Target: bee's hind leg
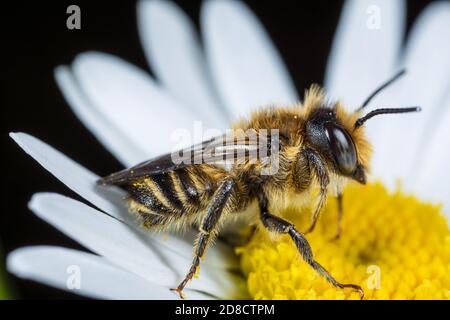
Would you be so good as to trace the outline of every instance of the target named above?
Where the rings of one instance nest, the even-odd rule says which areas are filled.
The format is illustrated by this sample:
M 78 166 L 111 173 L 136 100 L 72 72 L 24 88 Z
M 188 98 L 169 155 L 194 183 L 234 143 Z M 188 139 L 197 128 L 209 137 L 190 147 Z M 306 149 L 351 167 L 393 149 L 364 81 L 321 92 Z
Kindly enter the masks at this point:
M 270 231 L 278 233 L 289 234 L 296 246 L 303 259 L 317 272 L 335 287 L 341 288 L 351 288 L 357 291 L 363 300 L 364 295 L 364 291 L 359 285 L 351 284 L 342 284 L 336 280 L 334 278 L 329 272 L 314 259 L 311 247 L 310 246 L 303 234 L 296 230 L 294 225 L 283 219 L 269 213 L 267 209 L 267 200 L 263 198 L 260 201 L 261 219 L 264 226 Z
M 215 193 L 212 200 L 207 209 L 206 215 L 200 227 L 200 231 L 196 243 L 194 251 L 194 257 L 190 268 L 187 274 L 183 280 L 178 286 L 177 288 L 171 289 L 177 292 L 181 298 L 184 298 L 183 290 L 187 284 L 194 276 L 200 263 L 200 260 L 204 254 L 209 242 L 211 242 L 215 236 L 217 224 L 228 202 L 233 190 L 235 184 L 232 179 L 227 179 L 220 186 Z

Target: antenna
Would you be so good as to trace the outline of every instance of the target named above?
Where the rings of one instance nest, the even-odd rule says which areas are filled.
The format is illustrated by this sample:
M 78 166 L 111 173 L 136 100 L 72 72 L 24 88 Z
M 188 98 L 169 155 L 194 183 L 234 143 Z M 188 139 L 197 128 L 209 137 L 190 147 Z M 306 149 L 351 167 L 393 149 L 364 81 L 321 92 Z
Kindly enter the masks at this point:
M 358 112 L 365 108 L 375 96 L 379 93 L 384 89 L 397 80 L 401 77 L 406 73 L 406 69 L 403 69 L 400 71 L 390 79 L 379 87 L 363 102 L 362 106 L 357 109 L 356 111 Z
M 384 108 L 376 109 L 370 112 L 364 116 L 356 120 L 354 127 L 355 129 L 363 125 L 366 121 L 375 116 L 382 114 L 393 114 L 402 113 L 417 112 L 421 111 L 421 107 L 407 107 L 405 108 Z

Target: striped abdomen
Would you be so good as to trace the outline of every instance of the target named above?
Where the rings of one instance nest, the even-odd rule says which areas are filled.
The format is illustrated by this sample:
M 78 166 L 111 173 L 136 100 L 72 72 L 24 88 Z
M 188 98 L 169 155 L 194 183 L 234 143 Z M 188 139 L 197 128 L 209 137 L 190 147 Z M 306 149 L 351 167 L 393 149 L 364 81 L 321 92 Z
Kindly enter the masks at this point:
M 130 198 L 130 206 L 132 210 L 138 212 L 143 219 L 145 226 L 150 227 L 159 225 L 161 226 L 166 225 L 179 219 L 185 220 L 196 219 L 196 214 L 206 209 L 207 206 L 224 173 L 221 169 L 201 165 L 197 166 L 194 165 L 165 173 L 137 178 L 120 186 L 129 192 Z

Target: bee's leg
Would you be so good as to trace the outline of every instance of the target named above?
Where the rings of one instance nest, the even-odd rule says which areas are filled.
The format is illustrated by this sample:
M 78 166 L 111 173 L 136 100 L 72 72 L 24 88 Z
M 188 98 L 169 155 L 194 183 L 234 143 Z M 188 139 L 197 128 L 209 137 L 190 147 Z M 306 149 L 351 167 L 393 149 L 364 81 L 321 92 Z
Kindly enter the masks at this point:
M 305 233 L 309 233 L 313 231 L 315 227 L 320 214 L 322 208 L 326 201 L 327 193 L 327 188 L 330 180 L 326 169 L 325 165 L 318 154 L 314 151 L 310 149 L 307 149 L 303 151 L 306 158 L 309 164 L 312 168 L 319 183 L 320 188 L 319 201 L 313 214 L 312 218 L 312 222 L 310 226 Z
M 294 225 L 285 220 L 271 214 L 267 210 L 267 206 L 266 201 L 260 201 L 261 213 L 261 220 L 265 227 L 270 231 L 278 233 L 287 234 L 291 237 L 304 260 L 317 272 L 322 276 L 326 278 L 326 280 L 336 287 L 341 288 L 351 288 L 359 292 L 361 299 L 364 297 L 364 291 L 359 285 L 351 284 L 342 284 L 333 278 L 333 276 L 323 267 L 316 261 L 314 260 L 312 250 L 304 235 L 295 229 Z
M 337 228 L 336 233 L 332 240 L 336 240 L 340 238 L 341 234 L 341 223 L 343 211 L 343 196 L 341 192 L 340 191 L 337 195 L 336 199 L 337 201 L 337 207 L 338 211 L 337 216 Z
M 209 242 L 214 238 L 217 224 L 232 193 L 235 184 L 232 178 L 224 181 L 215 193 L 211 202 L 208 207 L 206 215 L 200 227 L 200 231 L 196 243 L 194 251 L 194 257 L 190 268 L 187 274 L 181 283 L 174 290 L 179 294 L 181 298 L 184 298 L 183 290 L 187 284 L 194 276 L 200 263 L 200 260 L 204 254 Z

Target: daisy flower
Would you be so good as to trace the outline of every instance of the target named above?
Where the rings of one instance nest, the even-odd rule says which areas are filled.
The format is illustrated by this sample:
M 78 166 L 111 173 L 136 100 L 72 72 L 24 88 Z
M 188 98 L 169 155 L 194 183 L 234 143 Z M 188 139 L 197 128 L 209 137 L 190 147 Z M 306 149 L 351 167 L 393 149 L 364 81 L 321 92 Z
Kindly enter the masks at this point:
M 325 89 L 331 98 L 340 100 L 351 110 L 357 107 L 371 91 L 402 68 L 408 69 L 408 74 L 377 96 L 368 107 L 421 105 L 423 111 L 419 114 L 373 121 L 366 129 L 375 151 L 372 166 L 372 182 L 366 187 L 349 186 L 345 192 L 345 212 L 343 222 L 343 236 L 338 242 L 330 242 L 336 209 L 330 200 L 315 231 L 308 236 L 317 258 L 339 280 L 362 284 L 369 298 L 449 298 L 450 278 L 450 233 L 444 214 L 450 212 L 449 164 L 450 108 L 450 3 L 432 3 L 420 14 L 403 46 L 406 9 L 404 1 L 346 1 L 334 41 L 327 68 Z M 168 151 L 171 145 L 171 133 L 178 128 L 190 128 L 197 119 L 212 128 L 225 129 L 236 116 L 246 115 L 252 106 L 294 104 L 299 98 L 279 55 L 258 20 L 243 3 L 234 1 L 211 1 L 203 3 L 201 10 L 202 48 L 199 43 L 193 24 L 179 8 L 171 2 L 154 0 L 138 2 L 138 26 L 144 50 L 157 79 L 117 57 L 97 52 L 81 53 L 70 66 L 58 66 L 55 71 L 56 81 L 73 111 L 107 149 L 127 167 Z M 118 189 L 103 189 L 96 186 L 98 176 L 38 139 L 24 133 L 11 133 L 12 137 L 20 147 L 57 178 L 87 201 L 90 205 L 53 193 L 36 193 L 28 205 L 35 214 L 81 244 L 92 253 L 51 246 L 21 247 L 8 255 L 7 269 L 17 276 L 94 298 L 117 299 L 173 299 L 179 296 L 168 289 L 176 286 L 190 266 L 194 233 L 181 236 L 143 232 L 133 225 L 122 199 L 125 193 Z M 298 256 L 292 243 L 282 236 L 275 245 L 263 232 L 257 232 L 248 244 L 235 249 L 220 241 L 206 255 L 199 278 L 190 283 L 184 293 L 191 299 L 228 298 L 355 298 L 354 292 L 335 289 L 314 274 Z M 370 285 L 367 272 L 369 267 L 381 274 Z M 287 212 L 294 224 L 302 224 L 304 216 Z M 237 270 L 243 270 L 244 278 L 238 275 Z

